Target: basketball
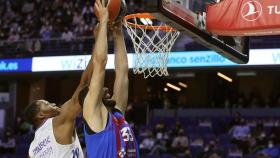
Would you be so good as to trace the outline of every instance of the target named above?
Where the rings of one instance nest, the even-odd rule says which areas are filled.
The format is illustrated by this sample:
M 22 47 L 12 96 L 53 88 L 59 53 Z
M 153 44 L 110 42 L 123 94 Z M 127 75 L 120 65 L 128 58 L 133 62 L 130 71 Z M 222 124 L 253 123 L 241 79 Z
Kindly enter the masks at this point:
M 118 22 L 122 20 L 122 19 L 125 15 L 127 11 L 127 9 L 126 5 L 125 0 L 103 0 L 104 5 L 105 4 L 107 4 L 108 9 L 109 13 L 109 23 Z

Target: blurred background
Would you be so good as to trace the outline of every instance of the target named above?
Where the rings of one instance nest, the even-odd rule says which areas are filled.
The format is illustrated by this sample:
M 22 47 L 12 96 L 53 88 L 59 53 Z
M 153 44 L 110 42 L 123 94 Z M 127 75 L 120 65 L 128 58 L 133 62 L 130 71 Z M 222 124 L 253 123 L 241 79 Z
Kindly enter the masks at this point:
M 274 62 L 263 64 L 254 64 L 241 66 L 222 64 L 211 66 L 215 59 L 202 59 L 195 55 L 194 51 L 209 53 L 206 58 L 213 55 L 210 50 L 194 42 L 188 37 L 181 35 L 172 49 L 173 52 L 186 53 L 190 52 L 195 62 L 205 64 L 201 66 L 180 66 L 168 69 L 170 74 L 168 77 L 158 77 L 145 79 L 140 75 L 134 75 L 131 70 L 129 77 L 130 81 L 129 92 L 129 102 L 126 119 L 134 127 L 140 149 L 141 157 L 148 158 L 163 157 L 170 158 L 181 157 L 222 158 L 247 157 L 278 158 L 280 146 L 280 75 L 279 71 L 280 57 L 280 36 L 252 37 L 250 44 L 252 53 L 268 54 Z M 42 57 L 74 55 L 87 55 L 91 53 L 94 40 L 92 30 L 96 23 L 93 11 L 93 1 L 71 0 L 0 0 L 0 158 L 27 157 L 29 144 L 32 140 L 34 131 L 30 125 L 23 120 L 22 113 L 25 107 L 34 100 L 43 98 L 51 102 L 62 104 L 71 97 L 79 82 L 82 71 L 78 63 L 74 72 L 71 68 L 64 71 L 57 71 L 31 72 L 31 65 L 32 57 Z M 145 0 L 126 0 L 129 13 L 142 12 Z M 112 89 L 114 80 L 114 70 L 108 70 L 105 85 Z M 81 142 L 84 146 L 82 118 L 77 118 L 77 127 Z M 127 49 L 129 53 L 135 53 L 129 36 L 125 34 Z M 192 7 L 200 10 L 200 4 L 205 4 L 205 0 L 190 0 Z M 113 40 L 109 37 L 109 53 L 113 54 Z M 47 59 L 45 67 L 53 65 L 52 60 Z M 267 58 L 254 58 L 262 62 Z M 85 62 L 87 60 L 78 60 L 77 62 Z

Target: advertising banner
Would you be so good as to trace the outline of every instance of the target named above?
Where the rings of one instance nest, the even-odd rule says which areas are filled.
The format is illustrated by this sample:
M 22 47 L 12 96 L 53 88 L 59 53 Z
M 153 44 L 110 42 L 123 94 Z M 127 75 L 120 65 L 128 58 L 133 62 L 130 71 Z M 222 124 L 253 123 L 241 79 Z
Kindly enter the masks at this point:
M 271 35 L 275 35 L 280 34 L 280 5 L 279 0 L 222 0 L 218 3 L 209 5 L 206 8 L 206 30 L 216 35 L 231 36 L 252 36 Z
M 32 60 L 33 59 L 30 58 L 26 59 L 0 59 L 0 72 L 31 72 Z
M 196 51 L 176 52 L 172 52 L 169 54 L 167 66 L 169 68 L 181 68 L 204 67 L 217 67 L 240 66 L 255 66 L 253 65 L 266 66 L 266 65 L 275 66 L 280 65 L 280 49 L 254 49 L 250 51 L 250 58 L 248 64 L 237 64 L 222 56 L 213 51 Z M 80 71 L 85 69 L 90 59 L 90 55 L 75 55 L 73 56 L 63 56 L 41 57 L 36 57 L 25 59 L 0 59 L 0 72 L 41 72 L 64 71 Z M 109 54 L 107 62 L 106 69 L 114 69 L 114 54 Z M 135 53 L 128 53 L 128 62 L 129 68 L 134 68 Z

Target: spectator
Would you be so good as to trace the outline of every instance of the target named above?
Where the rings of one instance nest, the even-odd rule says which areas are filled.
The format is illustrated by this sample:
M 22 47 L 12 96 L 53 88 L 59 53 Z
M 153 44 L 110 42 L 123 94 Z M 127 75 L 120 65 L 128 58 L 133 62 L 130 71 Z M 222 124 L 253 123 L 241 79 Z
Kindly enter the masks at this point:
M 77 26 L 82 22 L 83 18 L 82 14 L 76 11 L 75 11 L 73 15 L 73 18 L 72 25 Z
M 34 9 L 35 5 L 33 1 L 34 0 L 27 0 L 23 6 L 21 11 L 23 11 L 21 12 L 26 14 L 32 12 Z
M 157 140 L 165 140 L 169 139 L 168 133 L 166 132 L 165 125 L 162 123 L 158 123 L 155 128 L 154 131 L 155 135 Z
M 128 12 L 133 13 L 135 9 L 133 8 L 135 8 L 135 4 L 133 0 L 130 0 L 128 3 L 128 8 L 127 6 Z
M 85 35 L 85 28 L 86 30 L 85 22 L 84 21 L 80 21 L 79 25 L 77 25 L 74 31 L 76 36 L 79 37 L 81 37 Z
M 193 138 L 192 139 L 190 143 L 190 146 L 195 147 L 203 147 L 204 145 L 204 141 L 202 137 L 200 136 L 196 136 Z
M 93 24 L 92 23 L 93 13 L 93 8 L 91 6 L 89 1 L 88 0 L 84 8 L 83 9 L 82 14 L 84 18 L 85 23 L 89 25 Z
M 63 20 L 64 18 L 64 23 L 67 25 L 71 25 L 71 24 L 73 20 L 73 16 L 72 9 L 71 11 L 69 5 L 65 5 L 68 7 L 64 8 L 64 15 L 63 13 L 64 17 Z M 69 2 L 65 2 L 66 4 Z
M 238 146 L 243 152 L 243 153 L 247 154 L 249 151 L 249 145 L 250 133 L 250 129 L 245 120 L 243 119 L 241 119 L 240 125 L 235 125 L 230 131 L 230 132 L 232 135 L 232 142 Z
M 280 128 L 279 121 L 275 121 L 274 125 L 271 130 L 270 138 L 272 139 L 275 144 L 280 144 Z
M 217 146 L 217 142 L 213 140 L 211 141 L 204 147 L 204 151 L 197 157 L 199 158 L 222 158 L 222 153 Z
M 32 15 L 30 14 L 28 14 L 25 21 L 24 20 L 24 24 L 27 30 L 28 27 L 30 27 L 34 24 L 34 20 Z
M 61 36 L 61 32 L 65 30 L 62 29 L 64 28 L 64 24 L 62 18 L 63 20 L 63 16 L 62 11 L 57 11 L 56 16 L 55 14 L 55 18 L 53 24 L 53 30 L 56 34 L 57 36 Z
M 234 112 L 234 117 L 232 121 L 230 123 L 230 128 L 234 127 L 235 126 L 240 124 L 242 118 L 240 113 L 238 112 Z
M 76 26 L 75 31 L 74 29 L 74 33 L 75 37 L 79 37 L 76 39 L 76 46 L 77 48 L 78 46 L 79 52 L 83 53 L 84 49 L 84 44 L 82 44 L 86 41 L 83 39 L 83 36 L 85 36 L 85 25 L 84 21 L 80 21 L 80 24 Z M 74 18 L 75 20 L 75 17 Z
M 151 152 L 151 154 L 157 154 L 157 155 L 167 151 L 167 144 L 169 140 L 169 136 L 167 132 L 166 133 L 165 125 L 162 123 L 158 123 L 155 128 L 154 130 L 155 138 L 156 136 L 155 142 L 155 146 Z
M 41 51 L 42 47 L 41 41 L 40 40 L 36 40 L 33 46 L 34 53 L 37 53 Z
M 92 28 L 96 21 L 93 12 L 93 7 L 89 1 L 85 2 L 79 0 L 77 1 L 69 1 L 53 0 L 49 1 L 35 0 L 26 0 L 22 1 L 0 1 L 0 43 L 2 55 L 5 54 L 17 53 L 17 51 L 23 52 L 22 49 L 27 49 L 30 53 L 34 52 L 35 43 L 39 47 L 41 43 L 33 41 L 34 42 L 27 41 L 26 39 L 40 38 L 44 40 L 42 44 L 42 48 L 46 49 L 50 48 L 49 44 L 54 44 L 51 46 L 54 51 L 56 46 L 65 46 L 58 43 L 60 42 L 51 42 L 50 39 L 53 38 L 61 37 L 65 27 L 69 27 L 72 32 L 73 36 L 78 37 L 88 36 L 88 38 L 84 38 L 73 44 L 75 48 L 78 48 L 79 52 L 84 52 L 91 49 L 91 44 L 87 44 L 92 42 Z M 18 44 L 14 47 L 6 47 L 5 43 L 12 43 L 19 40 L 26 40 Z M 62 47 L 67 49 L 59 52 L 64 52 L 68 51 L 68 47 Z M 138 7 L 138 2 L 137 4 L 133 7 Z M 29 29 L 29 34 L 25 31 Z M 14 55 L 18 57 L 18 54 Z
M 62 2 L 64 1 L 58 0 L 54 0 L 54 2 L 52 4 L 52 10 L 56 10 L 60 8 L 62 6 Z
M 188 148 L 189 142 L 187 136 L 185 134 L 183 129 L 179 129 L 181 130 L 179 131 L 177 136 L 173 139 L 171 147 L 172 147 L 172 151 L 175 153 L 180 154 L 186 153 L 185 152 Z
M 16 16 L 15 12 L 12 10 L 10 6 L 7 6 L 5 14 L 3 15 L 3 19 L 6 19 L 6 21 L 9 21 L 15 18 Z
M 144 140 L 140 143 L 139 150 L 140 148 L 140 153 L 142 153 L 146 154 L 151 152 L 155 144 L 155 140 L 153 136 L 152 132 L 149 132 L 147 137 L 143 139 Z
M 63 40 L 67 42 L 71 42 L 73 40 L 74 36 L 72 31 L 70 30 L 68 30 L 70 29 L 66 27 L 64 30 L 65 30 L 62 34 L 62 38 L 61 36 L 62 40 Z
M 19 33 L 22 29 L 21 30 L 21 26 L 18 26 L 20 25 L 16 22 L 12 22 L 14 23 L 11 23 L 10 28 L 10 32 L 15 32 Z
M 256 156 L 258 157 L 256 158 L 279 158 L 280 154 L 279 149 L 276 147 L 275 146 L 273 140 L 269 140 L 271 141 L 268 141 L 267 147 L 264 149 L 258 152 L 257 152 Z
M 0 144 L 4 150 L 4 152 L 6 152 L 10 153 L 15 151 L 16 143 L 12 130 L 10 127 L 7 127 L 5 133 L 5 135 L 3 141 L 0 142 Z
M 175 125 L 171 131 L 170 132 L 170 137 L 174 137 L 178 135 L 180 130 L 182 129 L 182 126 L 180 122 L 178 121 L 176 121 Z
M 264 146 L 266 143 L 266 134 L 264 129 L 263 124 L 262 122 L 258 122 L 258 124 L 257 124 L 255 129 L 252 132 L 252 137 L 255 141 L 255 146 Z
M 209 128 L 211 129 L 212 127 L 212 123 L 210 119 L 206 118 L 202 119 L 200 119 L 198 124 L 200 128 L 201 127 L 202 127 L 206 128 L 204 127 Z
M 7 42 L 10 44 L 14 43 L 19 41 L 20 37 L 19 33 L 15 31 L 11 32 L 8 38 Z
M 42 40 L 46 41 L 50 40 L 52 32 L 52 25 L 51 27 L 48 21 L 46 21 L 46 22 L 42 27 L 40 31 L 40 34 L 42 38 Z

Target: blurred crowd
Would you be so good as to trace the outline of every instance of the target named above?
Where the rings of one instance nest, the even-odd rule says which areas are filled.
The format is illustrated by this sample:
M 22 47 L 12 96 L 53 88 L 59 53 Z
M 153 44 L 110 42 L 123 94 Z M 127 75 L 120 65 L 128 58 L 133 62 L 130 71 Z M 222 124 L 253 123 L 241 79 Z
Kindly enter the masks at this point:
M 207 103 L 202 105 L 197 104 L 193 105 L 188 102 L 186 95 L 187 94 L 183 92 L 173 93 L 169 92 L 169 93 L 160 92 L 148 93 L 144 96 L 141 96 L 141 98 L 135 97 L 134 101 L 136 104 L 141 102 L 150 105 L 150 109 L 173 109 L 196 108 L 226 108 L 230 109 L 251 108 L 280 108 L 280 94 L 276 93 L 272 93 L 267 96 L 262 96 L 259 90 L 254 89 L 251 93 L 246 94 L 242 92 L 240 93 L 232 93 L 232 95 L 228 95 L 225 93 L 220 93 L 218 90 L 219 95 L 216 96 L 211 93 L 208 97 L 212 99 Z
M 196 125 L 188 125 L 179 121 L 171 125 L 166 122 L 160 122 L 152 126 L 145 126 L 140 132 L 139 138 L 140 142 L 140 151 L 143 156 L 149 156 L 160 157 L 164 156 L 172 158 L 180 157 L 181 158 L 226 158 L 224 157 L 233 158 L 279 158 L 280 154 L 280 130 L 279 119 L 261 120 L 263 119 L 246 119 L 242 117 L 236 112 L 232 119 L 228 120 L 224 125 L 220 124 L 219 126 L 225 126 L 223 127 L 214 127 L 214 123 L 210 119 L 196 119 L 197 123 Z M 216 128 L 225 128 L 225 131 L 220 131 Z M 194 131 L 195 128 L 199 130 Z
M 92 30 L 96 23 L 96 19 L 94 15 L 93 8 L 93 1 L 87 0 L 88 1 L 76 0 L 50 0 L 46 1 L 38 0 L 0 0 L 0 40 L 6 40 L 11 43 L 22 39 L 39 38 L 43 40 L 48 40 L 52 38 L 61 38 L 67 41 L 73 40 L 73 37 L 92 36 Z M 127 2 L 129 12 L 141 12 L 142 1 L 133 1 L 131 0 Z
M 34 55 L 33 53 L 41 52 L 44 47 L 48 47 L 50 45 L 55 48 L 58 45 L 62 44 L 66 47 L 72 46 L 73 41 L 77 43 L 78 51 L 88 51 L 83 49 L 83 44 L 88 38 L 91 39 L 90 46 L 92 45 L 92 30 L 96 23 L 96 19 L 93 10 L 93 0 L 81 1 L 83 0 L 50 0 L 46 1 L 38 0 L 0 0 L 0 47 L 9 48 L 9 46 L 14 47 L 22 53 L 29 53 L 30 56 Z M 143 4 L 142 1 L 135 1 L 131 0 L 127 2 L 129 12 L 141 12 Z M 57 40 L 62 42 L 53 44 L 52 41 L 57 41 Z M 47 50 L 50 52 L 53 50 Z

